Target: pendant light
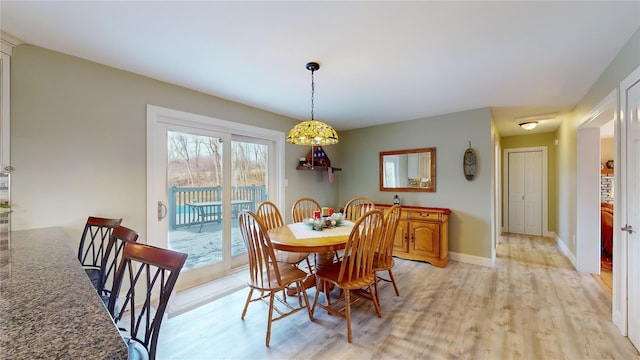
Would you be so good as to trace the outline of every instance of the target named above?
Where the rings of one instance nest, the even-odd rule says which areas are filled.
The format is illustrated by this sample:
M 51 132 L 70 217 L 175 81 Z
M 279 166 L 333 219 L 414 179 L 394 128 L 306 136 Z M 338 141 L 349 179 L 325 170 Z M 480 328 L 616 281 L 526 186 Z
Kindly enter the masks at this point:
M 288 142 L 293 144 L 311 146 L 311 150 L 312 158 L 311 162 L 313 168 L 313 158 L 314 146 L 330 145 L 338 143 L 339 140 L 337 132 L 329 125 L 323 122 L 314 119 L 314 96 L 315 92 L 314 73 L 316 71 L 320 68 L 319 64 L 315 62 L 310 62 L 306 64 L 306 69 L 311 71 L 311 120 L 303 121 L 294 126 L 289 132 L 287 139 Z

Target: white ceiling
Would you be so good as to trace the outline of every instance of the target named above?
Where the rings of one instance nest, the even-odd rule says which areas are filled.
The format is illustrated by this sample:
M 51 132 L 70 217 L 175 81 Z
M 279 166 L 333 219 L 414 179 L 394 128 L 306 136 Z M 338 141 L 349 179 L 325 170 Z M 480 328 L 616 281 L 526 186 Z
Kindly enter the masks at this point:
M 491 106 L 501 135 L 526 134 L 517 125 L 520 117 L 552 113 L 559 114 L 555 119 L 542 122 L 534 132 L 554 131 L 567 111 L 571 110 L 585 94 L 640 25 L 640 1 L 548 2 L 470 2 L 330 1 L 250 2 L 106 1 L 2 1 L 0 5 L 0 29 L 26 42 L 302 120 L 310 118 L 311 75 L 304 65 L 310 61 L 320 62 L 321 69 L 315 73 L 315 119 L 328 122 L 339 131 Z

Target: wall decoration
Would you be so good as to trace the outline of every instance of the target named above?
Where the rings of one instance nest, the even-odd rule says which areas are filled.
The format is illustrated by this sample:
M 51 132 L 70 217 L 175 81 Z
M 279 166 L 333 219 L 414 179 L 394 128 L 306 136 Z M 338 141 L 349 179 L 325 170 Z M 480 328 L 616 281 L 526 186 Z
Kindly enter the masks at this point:
M 314 166 L 324 166 L 331 167 L 331 162 L 329 158 L 326 154 L 321 146 L 312 146 L 312 150 L 307 155 L 306 159 L 308 164 L 312 164 Z
M 476 156 L 474 151 L 471 147 L 471 143 L 469 140 L 469 148 L 465 151 L 463 159 L 463 169 L 465 178 L 469 181 L 473 180 L 476 174 L 477 168 L 477 163 Z

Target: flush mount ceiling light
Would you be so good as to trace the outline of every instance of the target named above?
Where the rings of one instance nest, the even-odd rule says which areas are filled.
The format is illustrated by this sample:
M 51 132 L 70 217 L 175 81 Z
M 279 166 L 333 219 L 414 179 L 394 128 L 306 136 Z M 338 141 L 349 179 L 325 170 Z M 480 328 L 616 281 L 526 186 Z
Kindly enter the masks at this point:
M 338 143 L 339 138 L 337 132 L 329 125 L 320 121 L 314 120 L 314 95 L 315 91 L 314 76 L 314 72 L 320 68 L 319 64 L 314 62 L 306 63 L 306 68 L 311 71 L 311 120 L 301 122 L 296 125 L 290 130 L 287 138 L 287 142 L 299 145 L 311 145 L 313 154 L 313 147 L 316 146 L 329 145 Z
M 530 131 L 537 127 L 540 121 L 551 120 L 555 118 L 557 114 L 555 113 L 546 114 L 530 116 L 515 118 L 515 120 L 519 121 L 518 125 L 523 129 L 527 131 Z
M 519 123 L 519 126 L 525 130 L 529 131 L 534 129 L 538 124 L 538 122 L 536 121 L 529 121 L 531 122 L 527 122 Z

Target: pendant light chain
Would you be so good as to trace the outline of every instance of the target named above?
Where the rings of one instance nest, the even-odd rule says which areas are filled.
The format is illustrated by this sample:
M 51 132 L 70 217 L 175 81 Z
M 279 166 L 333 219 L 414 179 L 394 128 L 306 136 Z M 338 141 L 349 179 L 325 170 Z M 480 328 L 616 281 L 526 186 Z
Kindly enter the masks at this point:
M 311 120 L 314 120 L 314 96 L 315 92 L 314 77 L 314 71 L 312 68 L 311 73 L 312 80 L 311 85 Z

